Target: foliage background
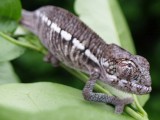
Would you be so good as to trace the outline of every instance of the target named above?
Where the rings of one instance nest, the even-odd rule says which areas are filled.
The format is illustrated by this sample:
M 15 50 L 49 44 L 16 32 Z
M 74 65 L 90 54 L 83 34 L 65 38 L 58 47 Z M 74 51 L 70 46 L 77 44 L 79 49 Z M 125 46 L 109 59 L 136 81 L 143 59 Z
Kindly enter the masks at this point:
M 151 96 L 149 100 L 145 106 L 145 110 L 146 110 L 151 120 L 158 120 L 159 118 L 160 108 L 159 110 L 160 104 L 159 100 L 160 98 L 159 92 L 160 86 L 159 88 L 160 83 L 159 79 L 160 59 L 160 24 L 160 1 L 158 0 L 154 0 L 150 1 L 142 0 L 141 1 L 137 0 L 132 0 L 128 1 L 124 0 L 119 0 L 120 5 L 123 11 L 126 18 L 132 34 L 132 36 L 134 40 L 137 53 L 147 58 L 149 61 L 151 65 L 151 72 L 152 80 L 153 86 L 152 84 L 153 90 Z M 55 82 L 75 87 L 79 89 L 82 89 L 84 85 L 85 84 L 77 80 L 75 80 L 74 76 L 71 75 L 67 72 L 60 68 L 54 68 L 48 64 L 43 62 L 39 60 L 43 58 L 42 54 L 38 54 L 28 50 L 25 54 L 16 60 L 12 62 L 16 71 L 16 72 L 22 81 L 22 82 L 27 83 L 46 80 L 51 82 L 54 75 L 54 82 Z M 58 6 L 60 6 L 69 10 L 74 13 L 73 6 L 74 0 L 21 0 L 22 4 L 22 7 L 29 10 L 33 10 L 41 6 L 47 5 L 50 4 Z M 36 72 L 35 70 L 34 68 L 36 68 Z

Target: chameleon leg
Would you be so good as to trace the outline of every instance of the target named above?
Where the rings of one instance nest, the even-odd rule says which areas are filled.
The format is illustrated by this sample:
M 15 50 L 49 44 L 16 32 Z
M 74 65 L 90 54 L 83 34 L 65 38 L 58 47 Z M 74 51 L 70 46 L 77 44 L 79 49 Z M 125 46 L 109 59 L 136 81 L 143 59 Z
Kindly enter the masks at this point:
M 120 99 L 114 96 L 108 96 L 107 94 L 101 93 L 94 93 L 93 90 L 95 84 L 98 77 L 93 75 L 92 74 L 90 78 L 87 82 L 83 90 L 83 94 L 84 98 L 85 99 L 89 101 L 100 102 L 105 103 L 109 103 L 115 105 L 115 113 L 120 114 L 122 113 L 125 106 L 125 105 L 129 104 L 133 102 L 133 99 L 131 98 Z
M 59 65 L 59 61 L 55 56 L 50 53 L 49 53 L 44 57 L 44 61 L 50 63 L 55 67 L 58 67 Z

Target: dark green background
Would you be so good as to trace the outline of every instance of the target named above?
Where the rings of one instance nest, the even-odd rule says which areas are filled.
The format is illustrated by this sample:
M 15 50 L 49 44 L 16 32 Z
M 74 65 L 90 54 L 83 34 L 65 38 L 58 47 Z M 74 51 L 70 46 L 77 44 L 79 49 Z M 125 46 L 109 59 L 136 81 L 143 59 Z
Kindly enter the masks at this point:
M 148 0 L 119 0 L 120 5 L 128 23 L 131 32 L 133 37 L 137 53 L 138 54 L 143 56 L 147 58 L 150 63 L 151 67 L 151 71 L 152 83 L 153 90 L 151 94 L 151 96 L 149 100 L 145 106 L 145 109 L 149 115 L 150 120 L 158 120 L 159 118 L 160 108 L 160 94 L 159 96 L 160 88 L 159 72 L 160 66 L 160 1 L 158 0 L 146 1 Z M 23 82 L 36 82 L 37 79 L 43 81 L 52 81 L 53 75 L 54 77 L 54 82 L 56 82 L 75 87 L 82 89 L 82 88 L 84 84 L 77 80 L 71 75 L 67 72 L 65 71 L 61 68 L 54 68 L 50 65 L 42 61 L 43 56 L 40 54 L 35 53 L 32 51 L 26 51 L 28 52 L 16 60 L 13 61 L 14 66 L 18 74 Z M 47 5 L 51 5 L 60 6 L 64 8 L 69 10 L 74 13 L 73 7 L 74 1 L 75 0 L 21 0 L 22 2 L 22 7 L 29 10 L 33 10 L 41 6 Z

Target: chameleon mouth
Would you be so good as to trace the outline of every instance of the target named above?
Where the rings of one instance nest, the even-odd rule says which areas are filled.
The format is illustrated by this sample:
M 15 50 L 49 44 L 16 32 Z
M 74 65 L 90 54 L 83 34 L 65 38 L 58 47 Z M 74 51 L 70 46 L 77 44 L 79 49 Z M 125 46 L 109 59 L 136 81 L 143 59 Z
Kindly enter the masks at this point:
M 140 84 L 135 83 L 124 80 L 120 80 L 118 83 L 119 90 L 120 89 L 124 91 L 128 91 L 127 92 L 140 95 L 145 94 L 146 94 L 150 93 L 152 89 L 151 86 L 140 85 Z

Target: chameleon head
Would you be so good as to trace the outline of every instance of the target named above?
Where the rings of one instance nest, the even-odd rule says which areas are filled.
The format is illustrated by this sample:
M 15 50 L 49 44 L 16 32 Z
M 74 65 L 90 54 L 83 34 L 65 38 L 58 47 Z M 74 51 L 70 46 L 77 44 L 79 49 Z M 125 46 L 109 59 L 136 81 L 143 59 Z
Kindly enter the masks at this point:
M 150 92 L 151 92 L 151 80 L 149 70 L 149 65 L 148 61 L 144 58 L 140 56 L 136 55 L 131 55 L 130 57 L 124 58 L 115 59 L 110 61 L 109 60 L 107 64 L 108 65 L 104 64 L 105 72 L 108 73 L 106 77 L 105 75 L 105 81 L 103 78 L 103 81 L 108 83 L 112 86 L 116 88 L 129 93 L 140 94 L 146 94 Z
M 121 59 L 117 60 L 117 63 L 115 67 L 116 69 L 116 75 L 119 80 L 117 85 L 119 86 L 117 87 L 124 91 L 127 91 L 131 93 L 140 94 L 146 94 L 150 92 L 151 92 L 151 80 L 149 70 L 149 65 L 148 61 L 144 58 L 140 56 L 136 55 L 134 56 L 133 56 L 129 59 Z

